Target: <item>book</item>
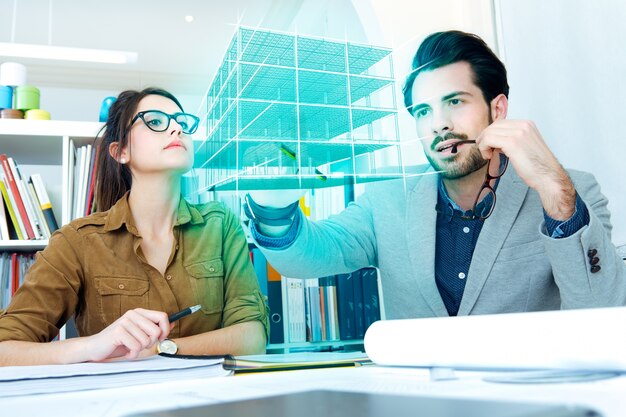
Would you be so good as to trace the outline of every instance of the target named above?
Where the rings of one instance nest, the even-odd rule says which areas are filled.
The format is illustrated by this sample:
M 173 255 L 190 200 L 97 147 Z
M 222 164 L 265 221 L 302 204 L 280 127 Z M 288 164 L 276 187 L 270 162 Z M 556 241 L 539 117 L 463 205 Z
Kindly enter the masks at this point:
M 223 359 L 185 359 L 157 356 L 153 356 L 148 358 L 131 361 L 114 361 L 98 363 L 84 363 L 61 365 L 37 366 L 17 366 L 0 368 L 0 398 L 21 395 L 43 394 L 129 386 L 150 383 L 173 381 L 186 379 L 227 376 L 233 373 L 222 366 Z
M 44 238 L 46 239 L 50 238 L 51 234 L 46 222 L 41 206 L 37 197 L 36 192 L 32 183 L 29 182 L 25 184 L 29 199 L 31 201 L 34 213 Z
M 378 271 L 374 268 L 370 267 L 361 269 L 361 282 L 363 289 L 363 313 L 364 327 L 366 332 L 370 325 L 376 321 L 380 320 L 380 311 L 378 289 Z
M 362 275 L 361 270 L 353 272 L 354 279 L 354 283 L 353 287 L 354 291 L 354 305 L 355 327 L 355 333 L 357 339 L 362 339 L 365 334 L 363 299 Z
M 323 340 L 321 322 L 321 311 L 318 279 L 305 279 L 305 294 L 306 312 L 307 334 L 307 341 L 318 342 Z
M 14 210 L 19 217 L 20 221 L 20 226 L 22 229 L 24 237 L 30 240 L 35 238 L 35 234 L 30 223 L 25 206 L 20 195 L 16 180 L 11 169 L 8 158 L 5 154 L 0 154 L 0 163 L 3 169 L 7 187 L 7 191 L 11 199 Z
M 277 344 L 284 343 L 283 303 L 282 292 L 282 277 L 267 261 L 266 265 L 267 269 L 268 291 L 268 305 L 270 312 L 270 344 Z
M 16 205 L 11 194 L 9 193 L 7 181 L 4 173 L 0 169 L 0 191 L 6 206 L 14 228 L 16 238 L 22 241 L 25 237 L 24 227 L 18 212 L 16 210 Z
M 319 279 L 320 291 L 321 296 L 323 292 L 324 304 L 324 308 L 322 312 L 325 324 L 325 336 L 324 340 L 330 341 L 339 340 L 339 327 L 337 309 L 336 280 L 335 276 L 329 276 Z
M 29 223 L 34 233 L 34 239 L 42 239 L 44 236 L 41 227 L 37 218 L 29 195 L 17 164 L 13 158 L 9 157 L 8 162 L 13 174 L 18 190 L 26 211 L 27 217 L 24 224 Z
M 225 357 L 223 364 L 224 368 L 233 371 L 237 374 L 241 373 L 266 372 L 307 369 L 341 367 L 351 367 L 371 364 L 371 362 L 365 353 L 361 352 L 298 352 L 299 353 L 233 356 L 229 355 Z
M 9 240 L 10 238 L 8 226 L 8 210 L 5 206 L 4 198 L 0 194 L 0 240 Z
M 287 301 L 289 332 L 289 342 L 306 342 L 306 337 L 305 312 L 304 307 L 304 287 L 302 279 L 283 277 L 287 291 Z
M 267 261 L 261 250 L 255 247 L 251 251 L 251 256 L 253 264 L 254 269 L 258 280 L 261 292 L 263 295 L 268 296 L 268 284 L 267 265 Z
M 42 178 L 40 174 L 34 174 L 30 176 L 30 182 L 34 187 L 39 204 L 42 212 L 44 216 L 45 221 L 50 233 L 54 233 L 58 228 L 58 224 L 55 217 L 50 199 L 43 182 Z
M 356 339 L 356 330 L 354 302 L 354 274 L 352 273 L 337 275 L 337 299 L 339 327 L 340 336 L 342 340 L 352 340 Z

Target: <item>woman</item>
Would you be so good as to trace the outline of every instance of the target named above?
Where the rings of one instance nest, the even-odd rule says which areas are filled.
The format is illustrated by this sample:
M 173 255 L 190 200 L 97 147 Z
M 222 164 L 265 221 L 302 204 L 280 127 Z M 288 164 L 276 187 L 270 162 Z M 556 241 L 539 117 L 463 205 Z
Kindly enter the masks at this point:
M 190 205 L 180 196 L 181 176 L 193 166 L 193 144 L 189 135 L 197 129 L 199 118 L 185 113 L 177 99 L 166 91 L 149 87 L 141 92 L 129 91 L 122 92 L 111 108 L 98 147 L 96 198 L 97 213 L 73 221 L 53 235 L 46 250 L 40 253 L 7 310 L 0 318 L 0 365 L 70 363 L 118 358 L 134 359 L 162 351 L 187 355 L 214 354 L 248 354 L 264 352 L 268 328 L 267 312 L 250 259 L 246 240 L 237 217 L 220 203 Z M 49 343 L 58 333 L 58 329 L 73 315 L 81 337 Z M 170 324 L 167 315 L 198 304 L 202 310 Z

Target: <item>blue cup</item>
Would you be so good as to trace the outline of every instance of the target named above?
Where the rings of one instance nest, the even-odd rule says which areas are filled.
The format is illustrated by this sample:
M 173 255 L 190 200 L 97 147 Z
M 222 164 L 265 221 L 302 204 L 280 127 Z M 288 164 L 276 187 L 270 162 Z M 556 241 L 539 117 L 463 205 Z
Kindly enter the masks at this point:
M 0 110 L 3 109 L 11 109 L 12 107 L 13 91 L 12 87 L 8 86 L 4 86 L 0 85 Z
M 106 97 L 103 101 L 100 110 L 99 121 L 102 122 L 106 122 L 107 120 L 109 111 L 112 104 L 116 101 L 116 97 Z

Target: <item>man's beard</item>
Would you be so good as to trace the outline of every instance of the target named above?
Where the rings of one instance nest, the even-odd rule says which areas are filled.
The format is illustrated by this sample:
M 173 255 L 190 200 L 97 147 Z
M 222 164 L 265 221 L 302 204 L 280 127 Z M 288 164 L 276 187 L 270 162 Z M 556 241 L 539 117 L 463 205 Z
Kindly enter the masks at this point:
M 430 146 L 430 152 L 425 152 L 427 158 L 432 167 L 441 174 L 444 179 L 458 179 L 478 170 L 485 166 L 489 161 L 484 159 L 475 144 L 468 150 L 468 153 L 463 159 L 459 153 L 453 158 L 443 160 L 437 160 L 432 156 L 438 152 L 435 149 L 437 144 L 445 140 L 455 139 L 462 140 L 467 140 L 468 136 L 464 134 L 448 132 L 444 137 L 436 137 L 432 142 Z
M 478 148 L 475 144 L 466 144 L 471 146 L 465 159 L 460 161 L 459 160 L 460 155 L 458 154 L 453 158 L 446 161 L 437 161 L 431 156 L 431 152 L 436 155 L 436 145 L 442 141 L 451 139 L 468 140 L 468 135 L 461 133 L 457 133 L 449 132 L 442 137 L 440 136 L 435 137 L 430 146 L 430 152 L 425 151 L 426 157 L 433 168 L 440 173 L 443 178 L 448 179 L 459 179 L 480 169 L 488 164 L 489 160 L 483 158 Z M 491 125 L 494 121 L 490 112 L 488 114 L 488 125 Z

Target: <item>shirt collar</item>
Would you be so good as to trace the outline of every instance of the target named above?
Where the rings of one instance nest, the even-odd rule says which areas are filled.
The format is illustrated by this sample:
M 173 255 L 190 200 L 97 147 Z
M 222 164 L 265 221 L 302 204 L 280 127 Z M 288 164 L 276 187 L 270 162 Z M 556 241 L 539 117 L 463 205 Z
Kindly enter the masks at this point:
M 439 207 L 445 208 L 447 214 L 449 209 L 450 216 L 448 217 L 452 218 L 452 213 L 456 211 L 467 217 L 472 216 L 472 209 L 465 211 L 450 198 L 444 185 L 442 176 L 438 174 L 438 203 Z M 482 213 L 488 210 L 491 206 L 493 200 L 493 196 L 490 192 L 483 200 L 478 203 L 477 208 L 477 213 Z M 496 189 L 499 182 L 499 178 L 494 185 L 494 190 Z
M 107 232 L 119 229 L 124 224 L 128 231 L 135 235 L 139 235 L 134 223 L 128 201 L 129 192 L 126 192 L 110 209 L 107 216 L 107 220 L 104 229 Z M 177 219 L 174 226 L 178 226 L 190 223 L 194 225 L 204 223 L 204 219 L 198 209 L 186 201 L 181 194 L 177 211 Z

